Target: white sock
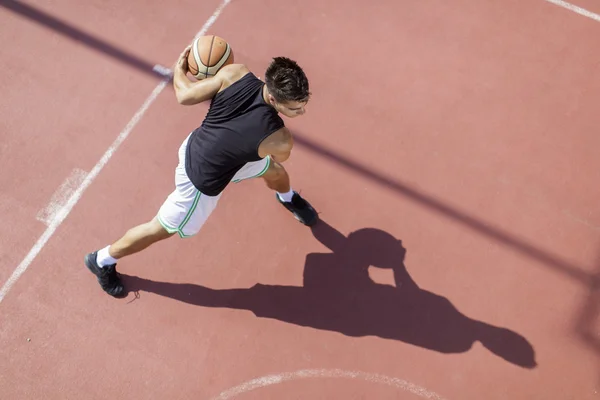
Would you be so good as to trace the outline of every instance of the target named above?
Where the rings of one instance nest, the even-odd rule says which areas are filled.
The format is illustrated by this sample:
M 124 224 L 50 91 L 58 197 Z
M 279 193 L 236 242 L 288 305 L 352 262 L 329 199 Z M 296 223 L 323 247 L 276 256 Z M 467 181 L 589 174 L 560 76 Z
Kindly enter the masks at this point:
M 102 267 L 114 264 L 118 261 L 111 256 L 110 257 L 109 251 L 109 247 L 111 246 L 106 246 L 106 247 L 98 251 L 96 260 L 99 266 Z
M 285 202 L 289 202 L 291 201 L 294 194 L 293 188 L 292 190 L 290 187 L 290 191 L 289 191 L 286 193 L 281 193 L 277 192 L 280 199 Z

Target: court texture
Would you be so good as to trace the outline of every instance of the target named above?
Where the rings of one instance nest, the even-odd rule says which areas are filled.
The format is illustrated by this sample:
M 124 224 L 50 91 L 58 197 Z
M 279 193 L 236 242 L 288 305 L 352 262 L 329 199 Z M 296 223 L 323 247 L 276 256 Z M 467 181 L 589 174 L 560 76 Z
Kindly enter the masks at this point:
M 173 399 L 206 400 L 297 399 L 600 400 L 600 80 L 600 4 L 595 0 L 374 1 L 173 0 L 169 2 L 98 0 L 0 1 L 1 62 L 0 113 L 0 399 Z M 230 185 L 201 232 L 192 238 L 172 237 L 118 263 L 129 294 L 118 300 L 104 293 L 83 263 L 84 254 L 110 244 L 131 227 L 151 219 L 174 186 L 177 151 L 183 139 L 200 124 L 210 104 L 184 106 L 177 104 L 169 74 L 180 53 L 196 36 L 217 34 L 231 43 L 236 59 L 261 77 L 273 56 L 286 56 L 299 62 L 309 78 L 312 96 L 304 116 L 286 122 L 296 138 L 292 156 L 285 164 L 295 188 L 318 209 L 321 221 L 311 228 L 298 223 L 260 179 Z

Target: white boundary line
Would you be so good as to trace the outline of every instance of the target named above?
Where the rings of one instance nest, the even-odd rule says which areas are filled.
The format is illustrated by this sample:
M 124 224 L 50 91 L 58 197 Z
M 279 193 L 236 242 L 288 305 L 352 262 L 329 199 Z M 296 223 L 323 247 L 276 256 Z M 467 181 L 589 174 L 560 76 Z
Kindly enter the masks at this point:
M 581 15 L 600 22 L 600 15 L 589 11 L 573 4 L 560 0 L 544 0 L 546 1 L 566 9 Z
M 166 87 L 171 79 L 165 78 L 158 84 L 152 92 L 101 158 L 70 197 L 65 205 L 59 209 L 49 223 L 47 228 L 14 271 L 7 281 L 0 290 L 0 301 L 1 303 L 9 291 L 19 278 L 27 269 L 68 215 L 72 209 L 79 200 L 86 189 L 90 185 L 140 120 L 148 109 Z M 223 0 L 217 8 L 204 24 L 201 29 L 196 35 L 194 39 L 199 36 L 204 35 L 207 31 L 214 23 L 225 7 L 229 4 L 231 0 Z

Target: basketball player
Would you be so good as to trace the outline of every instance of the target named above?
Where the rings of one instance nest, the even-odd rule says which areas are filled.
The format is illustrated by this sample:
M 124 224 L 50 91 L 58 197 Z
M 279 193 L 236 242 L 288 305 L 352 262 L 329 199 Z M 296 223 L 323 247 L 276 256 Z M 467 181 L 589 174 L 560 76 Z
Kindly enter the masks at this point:
M 296 62 L 284 57 L 274 58 L 265 73 L 265 82 L 261 81 L 244 65 L 232 64 L 222 67 L 215 76 L 193 82 L 187 78 L 187 59 L 191 45 L 182 52 L 174 69 L 173 84 L 178 102 L 183 105 L 192 105 L 211 100 L 210 107 L 203 123 L 185 139 L 179 149 L 179 163 L 175 171 L 175 189 L 166 199 L 152 220 L 132 228 L 114 243 L 85 256 L 85 264 L 90 271 L 95 274 L 102 289 L 110 295 L 118 297 L 124 293 L 124 288 L 116 269 L 117 260 L 140 251 L 157 242 L 177 234 L 184 239 L 197 233 L 215 208 L 223 191 L 229 183 L 260 177 L 266 182 L 266 186 L 275 192 L 276 199 L 302 223 L 310 226 L 317 222 L 317 213 L 310 204 L 291 188 L 289 175 L 281 164 L 289 158 L 293 145 L 293 138 L 279 114 L 292 118 L 303 115 L 310 96 L 308 80 Z

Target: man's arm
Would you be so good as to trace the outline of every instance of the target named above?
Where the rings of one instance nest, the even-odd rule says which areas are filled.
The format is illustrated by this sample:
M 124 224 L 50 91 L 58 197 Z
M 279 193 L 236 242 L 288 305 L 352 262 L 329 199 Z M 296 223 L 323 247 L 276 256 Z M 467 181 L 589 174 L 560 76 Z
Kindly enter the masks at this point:
M 215 76 L 203 79 L 196 82 L 192 82 L 187 78 L 186 73 L 188 69 L 187 59 L 191 48 L 189 45 L 181 54 L 177 63 L 174 69 L 173 80 L 173 84 L 178 102 L 183 105 L 194 105 L 210 99 L 216 95 L 221 88 L 224 80 L 218 72 Z
M 274 162 L 281 163 L 286 161 L 290 156 L 293 145 L 293 137 L 290 131 L 285 127 L 283 127 L 265 139 L 259 147 L 259 155 L 262 157 L 271 156 Z

